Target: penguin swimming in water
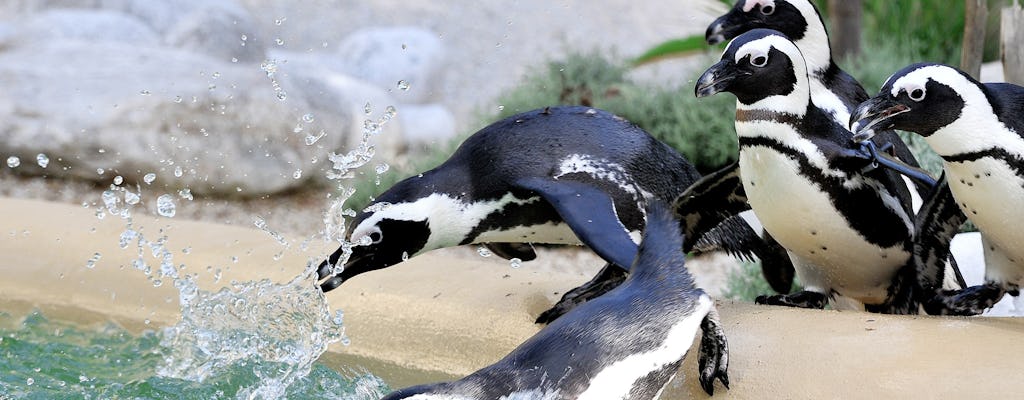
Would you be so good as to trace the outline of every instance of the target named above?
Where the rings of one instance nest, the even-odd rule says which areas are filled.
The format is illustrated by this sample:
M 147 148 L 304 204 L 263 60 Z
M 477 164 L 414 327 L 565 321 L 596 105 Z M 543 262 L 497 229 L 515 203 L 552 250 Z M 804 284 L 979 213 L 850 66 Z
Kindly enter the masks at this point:
M 868 98 L 868 94 L 857 80 L 840 68 L 832 57 L 828 34 L 820 12 L 811 0 L 739 0 L 727 13 L 719 17 L 708 26 L 705 37 L 707 42 L 712 45 L 726 41 L 752 29 L 763 28 L 776 30 L 790 38 L 803 55 L 809 76 L 812 97 L 816 106 L 829 115 L 842 126 L 846 127 L 853 109 Z M 882 132 L 871 140 L 879 148 L 890 149 L 897 160 L 915 168 L 919 167 L 918 161 L 905 143 L 894 130 Z M 913 186 L 908 186 L 914 210 L 918 210 L 922 203 L 921 197 L 932 189 L 912 179 Z M 763 264 L 765 276 L 770 279 L 784 279 L 778 276 L 792 276 L 791 271 L 785 271 L 786 265 Z M 953 266 L 954 276 L 963 281 Z
M 867 310 L 890 313 L 915 313 L 919 310 L 913 298 L 913 267 L 909 265 L 913 233 L 911 200 L 901 176 L 886 169 L 863 170 L 868 164 L 865 151 L 851 141 L 852 134 L 814 103 L 808 72 L 798 47 L 783 34 L 775 30 L 755 29 L 739 36 L 729 44 L 720 61 L 708 69 L 698 81 L 695 90 L 698 98 L 728 91 L 737 97 L 736 126 L 740 151 L 739 161 L 696 182 L 675 203 L 687 229 L 714 223 L 751 207 L 768 232 L 789 251 L 798 277 L 806 289 L 790 295 L 759 296 L 757 303 L 821 309 L 836 294 L 862 303 Z
M 638 255 L 626 280 L 616 288 L 575 308 L 538 332 L 502 359 L 458 381 L 423 385 L 399 390 L 388 395 L 383 400 L 410 399 L 656 399 L 677 372 L 699 329 L 703 331 L 699 354 L 699 381 L 708 394 L 713 394 L 715 379 L 728 388 L 728 345 L 712 300 L 695 285 L 686 268 L 679 225 L 665 205 L 653 200 L 647 211 L 648 218 Z
M 935 314 L 976 315 L 990 307 L 1007 293 L 1017 296 L 1024 277 L 1024 231 L 1017 225 L 1024 217 L 1024 87 L 1004 83 L 981 83 L 960 70 L 946 65 L 922 63 L 906 67 L 888 78 L 878 95 L 858 106 L 850 122 L 856 132 L 856 140 L 868 140 L 877 130 L 898 129 L 919 133 L 943 160 L 944 174 L 938 187 L 917 218 L 918 239 L 914 251 L 921 275 L 925 280 L 926 294 L 936 296 L 924 303 L 926 311 Z M 959 291 L 944 291 L 939 287 L 949 243 L 963 222 L 968 218 L 976 225 L 983 237 L 986 283 Z
M 359 274 L 393 265 L 405 259 L 437 248 L 476 243 L 526 243 L 585 244 L 609 263 L 593 281 L 567 294 L 555 307 L 541 315 L 537 322 L 549 322 L 579 303 L 604 292 L 621 282 L 635 255 L 640 232 L 644 223 L 643 200 L 651 198 L 669 202 L 701 176 L 684 157 L 630 122 L 604 111 L 586 107 L 552 107 L 519 114 L 494 123 L 469 137 L 446 162 L 433 169 L 400 182 L 389 189 L 351 222 L 350 241 L 366 241 L 366 246 L 356 246 L 340 274 L 332 276 L 333 266 L 339 262 L 344 249 L 334 252 L 318 269 L 324 292 Z M 741 218 L 725 222 L 728 234 L 714 235 L 722 249 L 740 256 L 759 256 L 771 252 Z M 500 245 L 499 250 L 526 259 L 534 257 L 530 249 Z

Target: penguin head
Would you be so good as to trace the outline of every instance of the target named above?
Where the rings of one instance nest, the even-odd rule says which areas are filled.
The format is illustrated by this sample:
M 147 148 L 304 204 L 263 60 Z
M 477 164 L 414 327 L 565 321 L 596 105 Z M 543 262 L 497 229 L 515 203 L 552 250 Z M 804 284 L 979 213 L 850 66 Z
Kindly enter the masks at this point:
M 698 80 L 695 89 L 695 96 L 704 97 L 721 92 L 733 93 L 741 104 L 750 105 L 769 98 L 790 96 L 800 87 L 808 90 L 806 69 L 800 52 L 794 44 L 781 32 L 765 29 L 755 29 L 739 36 L 729 43 L 719 62 L 706 70 Z
M 820 26 L 821 17 L 812 2 L 808 0 L 738 0 L 729 12 L 719 17 L 708 26 L 705 37 L 708 44 L 713 45 L 732 39 L 749 30 L 764 28 L 780 31 L 794 41 L 799 41 L 807 35 L 812 21 L 817 22 Z
M 854 141 L 869 140 L 876 132 L 892 129 L 911 131 L 926 137 L 951 124 L 960 118 L 968 100 L 964 97 L 982 96 L 978 101 L 986 101 L 978 83 L 960 70 L 946 65 L 922 63 L 906 67 L 888 78 L 879 93 L 874 97 L 859 105 L 851 115 L 850 125 L 855 134 Z

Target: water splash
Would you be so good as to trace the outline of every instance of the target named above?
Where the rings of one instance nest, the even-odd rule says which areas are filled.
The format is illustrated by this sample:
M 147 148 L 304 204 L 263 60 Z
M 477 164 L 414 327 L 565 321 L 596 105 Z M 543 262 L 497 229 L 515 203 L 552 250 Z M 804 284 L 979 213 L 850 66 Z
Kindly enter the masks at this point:
M 40 153 L 36 155 L 36 159 L 37 163 L 41 168 L 47 168 L 48 165 L 50 161 L 48 156 L 46 154 Z
M 19 166 L 20 166 L 21 161 L 19 160 L 21 159 L 16 156 L 11 156 L 7 158 L 7 166 L 11 168 L 15 168 Z
M 159 196 L 157 200 L 157 211 L 159 215 L 170 218 L 175 216 L 176 212 L 176 207 L 173 196 L 169 194 L 164 194 Z

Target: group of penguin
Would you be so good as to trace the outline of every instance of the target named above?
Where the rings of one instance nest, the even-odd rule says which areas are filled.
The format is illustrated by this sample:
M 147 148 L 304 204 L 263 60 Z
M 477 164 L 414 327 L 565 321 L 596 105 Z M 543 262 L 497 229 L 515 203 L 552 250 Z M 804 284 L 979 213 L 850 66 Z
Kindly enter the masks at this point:
M 720 60 L 698 79 L 694 93 L 700 98 L 727 91 L 736 97 L 736 131 L 740 148 L 738 162 L 704 177 L 676 151 L 626 120 L 598 109 L 572 106 L 550 107 L 519 114 L 489 125 L 468 138 L 444 164 L 392 186 L 353 221 L 349 239 L 366 244 L 355 247 L 340 274 L 333 274 L 343 252 L 339 249 L 320 265 L 321 288 L 328 292 L 359 273 L 384 268 L 433 249 L 466 244 L 484 244 L 502 257 L 529 260 L 537 257 L 529 243 L 584 244 L 608 262 L 592 281 L 570 292 L 538 321 L 550 323 L 500 361 L 460 380 L 400 389 L 384 399 L 656 399 L 678 370 L 699 329 L 699 381 L 710 395 L 717 381 L 728 388 L 728 345 L 712 300 L 693 281 L 683 264 L 690 250 L 723 250 L 739 256 L 773 261 L 766 273 L 787 288 L 794 272 L 803 290 L 758 297 L 757 303 L 811 308 L 850 307 L 884 313 L 978 315 L 1008 293 L 1017 296 L 1024 277 L 1024 230 L 1014 226 L 1024 215 L 1024 88 L 1008 84 L 982 84 L 962 71 L 940 64 L 914 64 L 893 74 L 874 98 L 833 62 L 823 20 L 811 0 L 739 0 L 732 9 L 711 24 L 705 36 L 710 44 L 731 40 Z M 968 218 L 982 232 L 986 265 L 985 284 L 967 287 L 948 263 L 951 238 Z M 944 172 L 937 181 L 924 172 L 894 129 L 920 134 L 943 160 Z M 763 231 L 742 214 L 751 209 Z

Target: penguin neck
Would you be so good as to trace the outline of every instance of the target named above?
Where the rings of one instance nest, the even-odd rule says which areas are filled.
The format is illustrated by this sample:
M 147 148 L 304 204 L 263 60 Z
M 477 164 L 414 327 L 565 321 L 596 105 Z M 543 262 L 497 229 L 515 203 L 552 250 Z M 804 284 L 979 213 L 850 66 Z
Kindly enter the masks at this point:
M 925 138 L 928 143 L 936 153 L 944 158 L 969 153 L 985 152 L 995 148 L 999 148 L 1024 159 L 1024 141 L 1019 132 L 1015 132 L 1000 121 L 979 82 L 969 80 L 959 74 L 947 74 L 935 79 L 952 88 L 962 97 L 964 104 L 959 117 L 950 124 L 943 127 Z
M 828 34 L 819 12 L 810 1 L 795 1 L 790 3 L 799 10 L 806 22 L 806 30 L 801 38 L 794 42 L 803 55 L 809 73 L 816 76 L 822 76 L 833 64 Z
M 801 125 L 811 103 L 809 82 L 805 70 L 797 66 L 796 76 L 797 78 L 792 90 L 786 94 L 768 96 L 749 104 L 740 101 L 736 102 L 736 130 L 739 137 L 775 136 L 771 132 L 775 126 L 782 124 L 788 126 Z

